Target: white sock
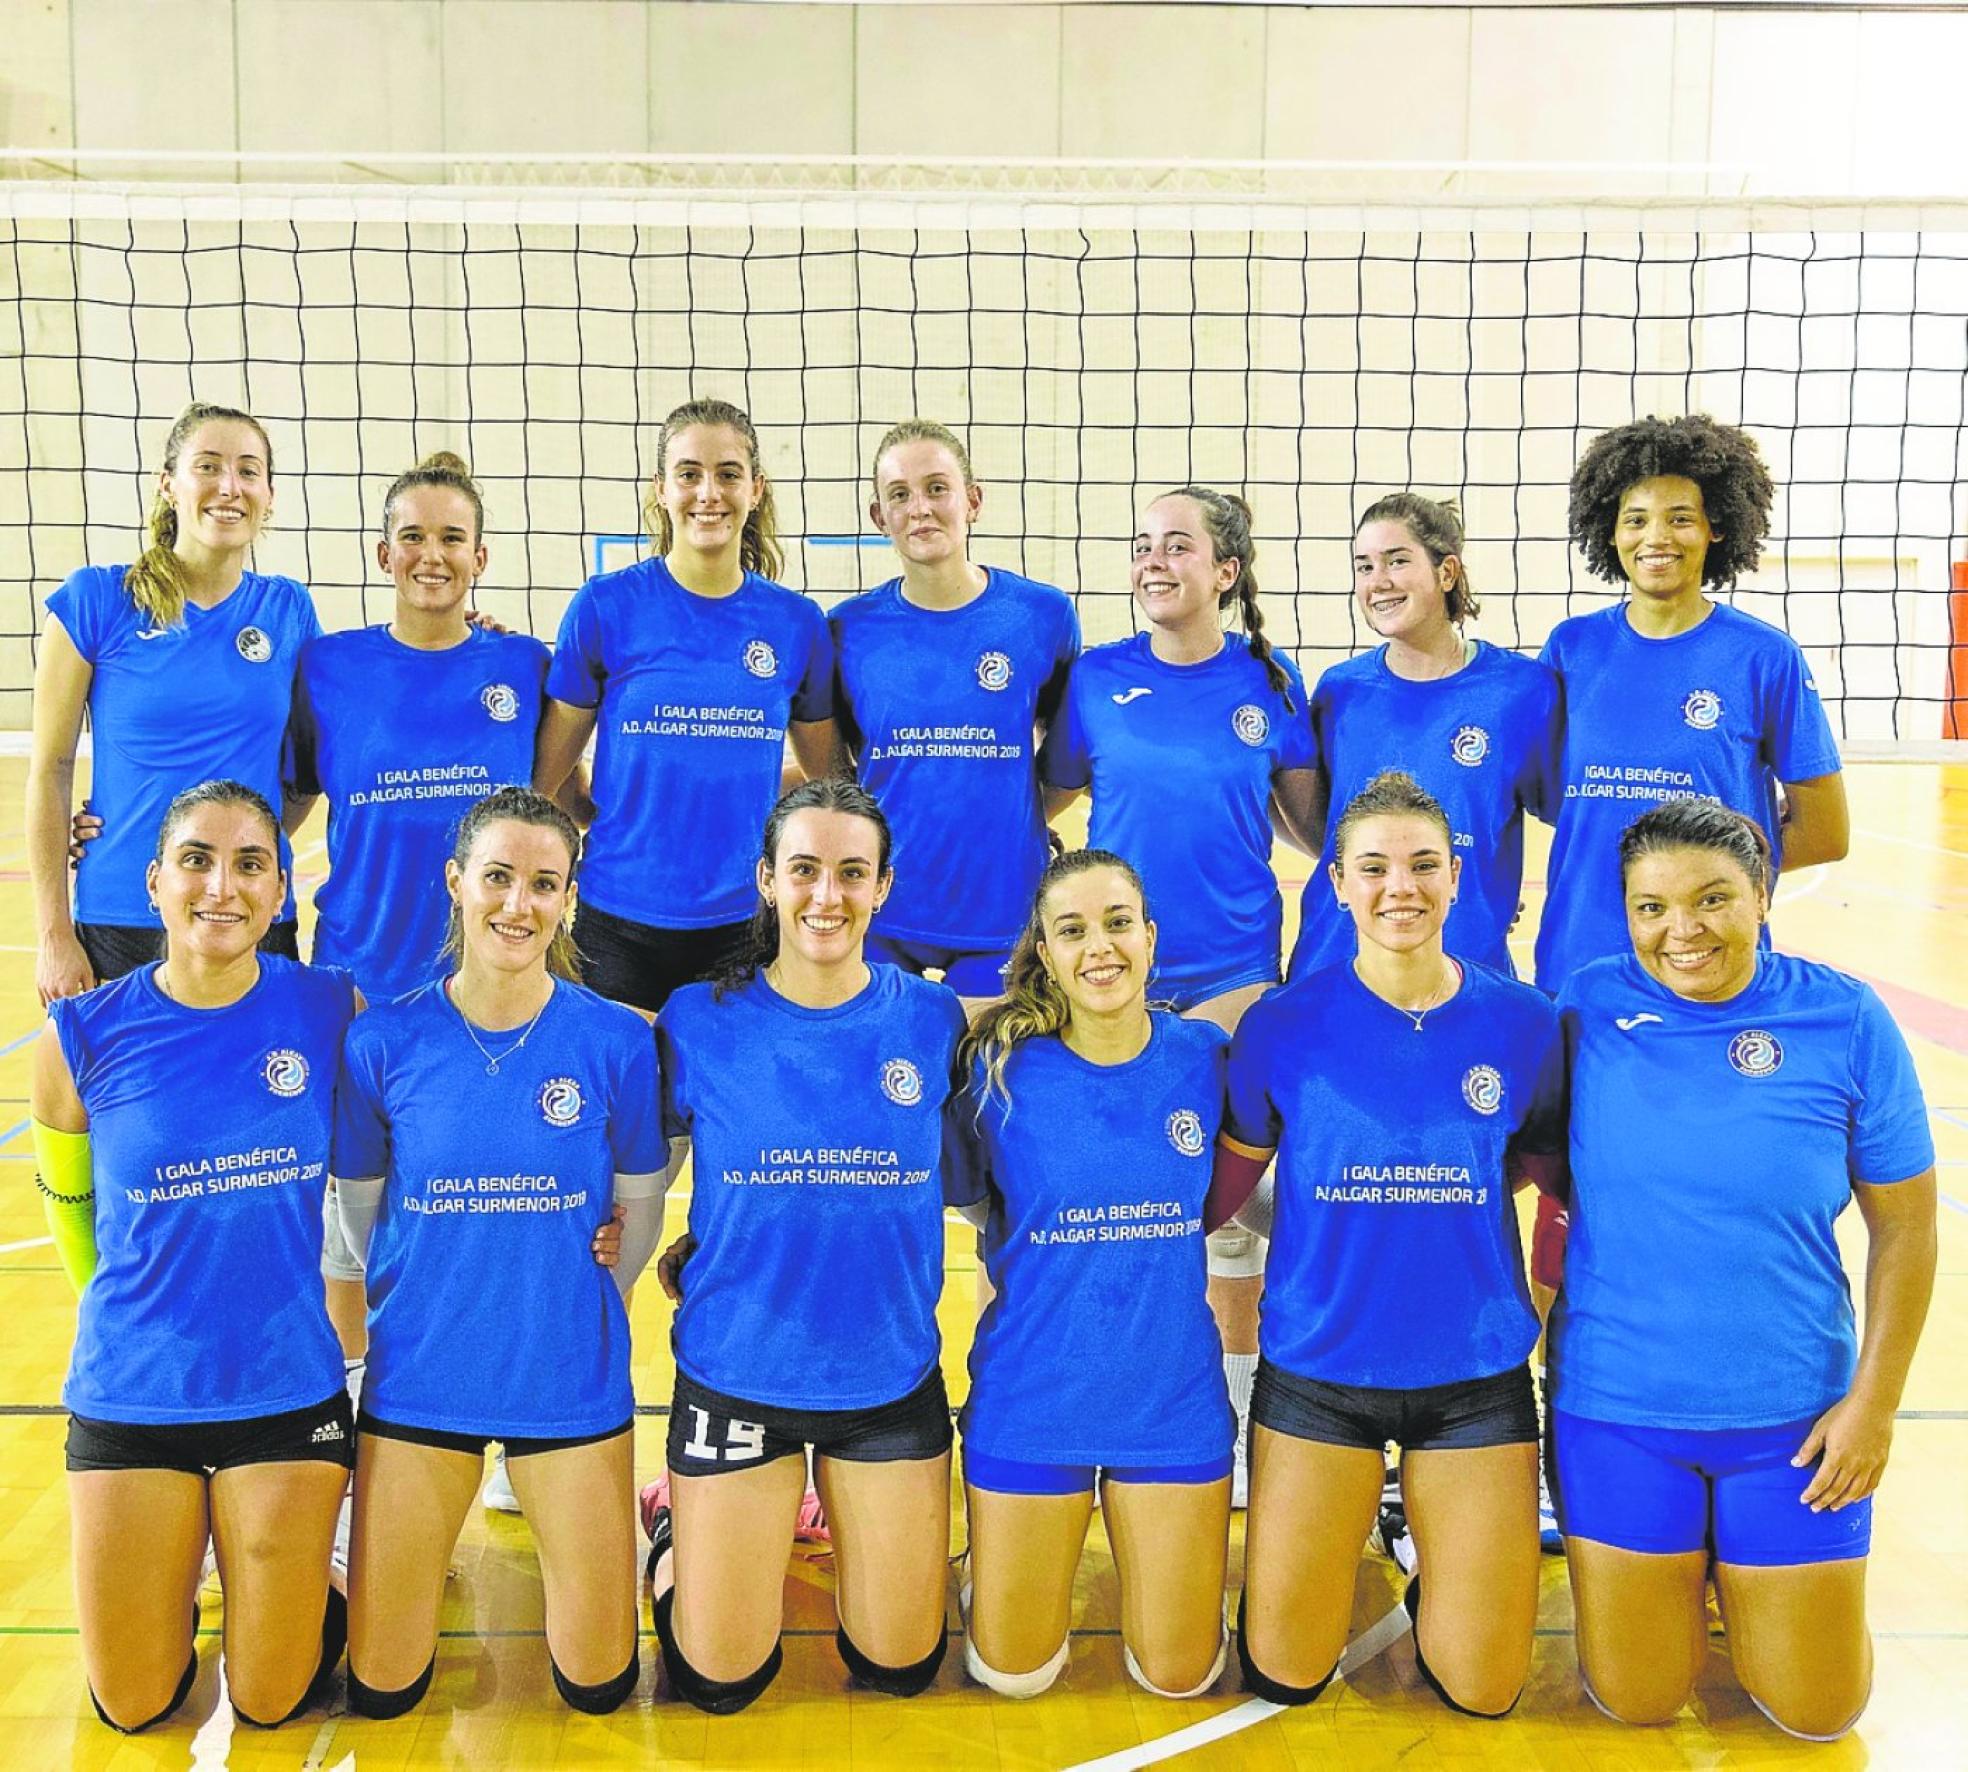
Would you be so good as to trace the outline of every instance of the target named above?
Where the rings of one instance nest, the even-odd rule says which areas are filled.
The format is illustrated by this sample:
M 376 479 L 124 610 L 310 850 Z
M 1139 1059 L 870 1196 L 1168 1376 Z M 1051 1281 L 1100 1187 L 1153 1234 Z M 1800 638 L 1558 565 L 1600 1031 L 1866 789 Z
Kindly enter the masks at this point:
M 1251 1397 L 1258 1357 L 1256 1353 L 1244 1354 L 1226 1353 L 1223 1357 L 1223 1366 L 1229 1390 L 1230 1400 L 1241 1428 L 1248 1419 Z

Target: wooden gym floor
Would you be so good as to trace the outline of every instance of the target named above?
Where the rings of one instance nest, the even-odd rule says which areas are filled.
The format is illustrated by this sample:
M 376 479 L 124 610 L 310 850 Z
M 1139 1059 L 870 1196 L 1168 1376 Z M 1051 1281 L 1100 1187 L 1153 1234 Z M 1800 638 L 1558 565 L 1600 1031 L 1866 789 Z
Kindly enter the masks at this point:
M 1176 1703 L 1147 1696 L 1123 1674 L 1114 1574 L 1097 1513 L 1081 1574 L 1071 1666 L 1053 1692 L 1029 1704 L 1000 1699 L 964 1681 L 957 1640 L 932 1693 L 905 1703 L 849 1691 L 834 1649 L 830 1567 L 824 1557 L 799 1557 L 788 1566 L 786 1668 L 775 1688 L 745 1715 L 714 1720 L 659 1695 L 659 1657 L 645 1628 L 642 1691 L 612 1718 L 574 1715 L 552 1693 L 541 1631 L 541 1589 L 523 1520 L 475 1511 L 458 1549 L 433 1691 L 416 1713 L 390 1724 L 350 1720 L 335 1706 L 269 1736 L 235 1728 L 219 1687 L 216 1589 L 207 1594 L 198 1682 L 180 1718 L 151 1736 L 126 1741 L 95 1721 L 81 1677 L 70 1581 L 59 1390 L 73 1331 L 73 1298 L 51 1256 L 29 1174 L 26 1052 L 38 1025 L 21 835 L 22 760 L 0 756 L 0 1285 L 0 1500 L 0 1768 L 324 1768 L 684 1766 L 1136 1767 L 1182 1756 L 1182 1766 L 1618 1768 L 1774 1766 L 1932 1768 L 1968 1766 L 1968 1128 L 1968 767 L 1853 766 L 1854 851 L 1845 863 L 1803 876 L 1779 896 L 1778 944 L 1859 972 L 1882 989 L 1911 1042 L 1929 1098 L 1941 1163 L 1940 1279 L 1877 1512 L 1871 1591 L 1878 1681 L 1861 1729 L 1837 1746 L 1809 1747 L 1779 1736 L 1735 1686 L 1719 1629 L 1696 1702 L 1669 1728 L 1626 1730 L 1593 1710 L 1578 1685 L 1563 1560 L 1546 1558 L 1535 1670 L 1518 1712 L 1500 1724 L 1452 1716 L 1421 1685 L 1393 1610 L 1399 1588 L 1391 1564 L 1367 1554 L 1359 1567 L 1349 1675 L 1303 1712 L 1279 1715 L 1236 1690 L 1234 1666 L 1208 1698 Z M 658 1474 L 671 1376 L 664 1300 L 651 1284 L 636 1297 L 639 1478 Z M 951 1220 L 942 1317 L 951 1394 L 961 1396 L 974 1262 L 969 1229 Z M 318 825 L 297 844 L 304 885 L 324 867 Z M 1291 902 L 1305 863 L 1290 853 L 1280 859 Z M 1856 1274 L 1864 1249 L 1853 1212 L 1847 1249 Z M 1233 1527 L 1232 1581 L 1240 1580 L 1242 1516 Z M 953 1555 L 962 1548 L 961 1505 L 953 1518 Z

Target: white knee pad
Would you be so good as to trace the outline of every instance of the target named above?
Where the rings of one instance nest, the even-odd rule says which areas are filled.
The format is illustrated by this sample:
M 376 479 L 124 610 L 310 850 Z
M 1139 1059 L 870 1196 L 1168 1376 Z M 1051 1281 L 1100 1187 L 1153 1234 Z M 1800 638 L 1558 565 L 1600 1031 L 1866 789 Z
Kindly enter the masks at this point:
M 1831 1734 L 1819 1735 L 1806 1734 L 1789 1726 L 1779 1718 L 1753 1693 L 1748 1694 L 1756 1707 L 1767 1720 L 1792 1739 L 1817 1744 L 1834 1743 L 1849 1734 L 1863 1715 L 1870 1698 L 1870 1691 L 1846 1724 Z
M 1070 1635 L 1062 1641 L 1053 1656 L 1039 1668 L 1023 1674 L 1006 1673 L 991 1667 L 979 1656 L 973 1638 L 966 1634 L 965 1668 L 973 1680 L 1003 1696 L 1020 1699 L 1036 1697 L 1050 1688 L 1063 1670 L 1069 1657 Z
M 1219 1650 L 1209 1672 L 1201 1682 L 1189 1690 L 1178 1692 L 1171 1692 L 1157 1686 L 1146 1678 L 1131 1648 L 1124 1643 L 1124 1661 L 1128 1673 L 1143 1689 L 1157 1696 L 1173 1699 L 1188 1699 L 1198 1697 L 1210 1690 L 1221 1676 L 1227 1660 L 1228 1637 L 1226 1632 L 1219 1645 Z
M 1055 1682 L 1067 1663 L 1070 1649 L 1070 1633 L 1063 1639 L 1053 1656 L 1039 1668 L 1023 1674 L 1004 1673 L 984 1662 L 976 1649 L 970 1626 L 973 1584 L 966 1580 L 959 1589 L 959 1610 L 965 1629 L 965 1663 L 968 1674 L 978 1683 L 1004 1696 L 1021 1699 L 1035 1697 L 1045 1692 Z
M 1259 1276 L 1264 1272 L 1267 1246 L 1266 1238 L 1234 1222 L 1210 1234 L 1206 1241 L 1208 1274 L 1215 1278 L 1246 1278 Z

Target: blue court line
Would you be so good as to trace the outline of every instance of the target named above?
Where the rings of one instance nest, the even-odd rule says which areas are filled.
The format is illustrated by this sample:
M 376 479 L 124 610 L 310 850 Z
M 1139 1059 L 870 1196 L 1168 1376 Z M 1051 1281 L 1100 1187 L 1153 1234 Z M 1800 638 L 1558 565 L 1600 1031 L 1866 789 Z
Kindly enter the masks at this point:
M 888 538 L 882 535 L 856 535 L 831 536 L 815 535 L 803 538 L 808 545 L 827 547 L 879 547 L 887 544 Z
M 634 544 L 638 547 L 645 545 L 647 538 L 640 534 L 598 534 L 593 539 L 592 557 L 595 575 L 599 576 L 604 571 L 604 550 L 607 544 L 616 543 Z
M 8 1143 L 30 1128 L 31 1119 L 24 1119 L 0 1135 L 0 1144 Z
M 37 1027 L 27 1033 L 0 1047 L 0 1057 L 4 1057 L 32 1043 L 39 1035 L 41 1029 Z

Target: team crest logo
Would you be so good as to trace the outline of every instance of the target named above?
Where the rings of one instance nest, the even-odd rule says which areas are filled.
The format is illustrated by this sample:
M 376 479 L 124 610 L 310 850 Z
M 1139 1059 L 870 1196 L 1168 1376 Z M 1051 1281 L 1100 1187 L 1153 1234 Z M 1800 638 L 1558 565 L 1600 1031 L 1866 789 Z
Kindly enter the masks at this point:
M 1728 1049 L 1728 1061 L 1740 1074 L 1753 1079 L 1770 1076 L 1780 1068 L 1784 1057 L 1782 1045 L 1773 1034 L 1763 1030 L 1745 1030 L 1734 1037 Z
M 1012 674 L 1012 664 L 1008 656 L 1001 651 L 989 651 L 979 657 L 976 668 L 976 678 L 979 685 L 987 691 L 1001 691 L 1008 687 Z
M 1482 727 L 1466 725 L 1459 728 L 1453 736 L 1449 746 L 1452 759 L 1458 764 L 1467 767 L 1478 767 L 1486 758 L 1490 749 L 1490 737 Z
M 257 627 L 247 626 L 239 631 L 235 639 L 235 647 L 242 658 L 252 663 L 264 664 L 273 657 L 273 645 L 266 633 Z
M 1198 1113 L 1189 1109 L 1181 1109 L 1170 1115 L 1166 1125 L 1167 1135 L 1174 1148 L 1185 1157 L 1197 1157 L 1203 1154 L 1206 1144 L 1204 1129 Z
M 776 674 L 778 663 L 776 652 L 769 642 L 762 640 L 752 640 L 744 649 L 743 659 L 744 668 L 755 677 L 770 678 Z
M 1258 705 L 1246 703 L 1238 707 L 1232 715 L 1233 731 L 1242 742 L 1253 748 L 1261 746 L 1267 739 L 1270 727 L 1268 715 Z
M 263 1062 L 261 1075 L 269 1090 L 278 1097 L 291 1099 L 302 1094 L 306 1087 L 310 1070 L 303 1055 L 291 1049 L 276 1049 L 268 1054 Z
M 896 1058 L 885 1062 L 880 1073 L 880 1084 L 883 1092 L 891 1102 L 906 1107 L 917 1105 L 922 1099 L 922 1077 L 916 1066 L 908 1059 Z
M 1721 721 L 1723 709 L 1720 697 L 1711 690 L 1698 690 L 1691 693 L 1684 702 L 1681 710 L 1685 723 L 1693 729 L 1704 731 L 1711 730 Z
M 503 723 L 510 723 L 517 718 L 519 707 L 517 695 L 510 686 L 502 683 L 494 683 L 485 686 L 480 695 L 482 705 L 493 720 Z
M 1504 1091 L 1503 1079 L 1495 1068 L 1486 1064 L 1479 1064 L 1469 1068 L 1462 1081 L 1462 1094 L 1469 1107 L 1477 1113 L 1487 1116 L 1494 1115 L 1502 1106 Z
M 580 1086 L 574 1078 L 562 1076 L 548 1080 L 541 1088 L 538 1100 L 542 1116 L 549 1125 L 557 1127 L 571 1126 L 579 1119 L 584 1104 Z

